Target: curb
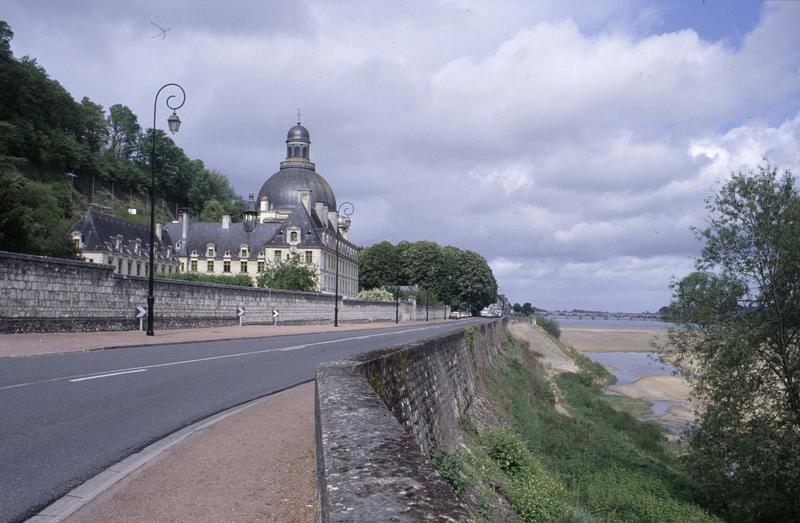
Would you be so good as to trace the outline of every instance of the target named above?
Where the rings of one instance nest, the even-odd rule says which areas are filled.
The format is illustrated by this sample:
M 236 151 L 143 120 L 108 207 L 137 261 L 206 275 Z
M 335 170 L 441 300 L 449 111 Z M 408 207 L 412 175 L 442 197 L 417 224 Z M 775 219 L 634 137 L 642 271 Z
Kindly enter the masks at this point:
M 63 521 L 112 486 L 155 458 L 195 433 L 205 429 L 224 419 L 264 402 L 276 395 L 298 386 L 313 382 L 313 378 L 268 393 L 264 395 L 221 411 L 183 428 L 153 443 L 97 474 L 52 503 L 27 520 L 28 523 L 55 523 Z

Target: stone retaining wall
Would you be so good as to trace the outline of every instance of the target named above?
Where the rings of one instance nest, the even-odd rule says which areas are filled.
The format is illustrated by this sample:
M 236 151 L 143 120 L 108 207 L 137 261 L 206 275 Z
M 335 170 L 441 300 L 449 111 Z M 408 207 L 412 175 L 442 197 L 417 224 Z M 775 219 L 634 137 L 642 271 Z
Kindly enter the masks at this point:
M 0 251 L 0 332 L 51 332 L 137 329 L 139 324 L 135 316 L 136 306 L 146 306 L 148 290 L 148 278 L 114 274 L 113 267 L 85 262 L 10 253 Z M 280 310 L 279 323 L 324 323 L 333 321 L 334 296 L 324 294 L 206 284 L 176 280 L 157 279 L 154 289 L 155 305 L 155 329 L 238 324 L 236 309 L 241 306 L 247 310 L 243 323 L 273 323 L 272 309 Z M 395 321 L 395 303 L 345 299 L 340 302 L 339 319 L 343 322 Z M 420 317 L 415 303 L 402 301 L 400 305 L 400 321 L 424 319 L 424 314 Z M 435 318 L 443 317 L 447 310 L 438 307 Z
M 454 449 L 459 443 L 459 421 L 475 399 L 484 372 L 501 348 L 506 336 L 505 320 L 495 320 L 473 329 L 359 356 L 351 360 L 322 364 L 317 368 L 316 389 L 317 483 L 321 522 L 356 521 L 465 521 L 469 516 L 444 481 L 433 468 L 426 456 L 437 449 Z

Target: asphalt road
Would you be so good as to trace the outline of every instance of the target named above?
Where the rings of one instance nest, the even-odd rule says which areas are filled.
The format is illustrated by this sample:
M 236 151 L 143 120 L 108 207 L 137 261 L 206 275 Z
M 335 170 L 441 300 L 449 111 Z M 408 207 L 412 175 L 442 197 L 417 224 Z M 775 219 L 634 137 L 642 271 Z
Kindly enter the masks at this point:
M 0 521 L 19 521 L 31 516 L 87 479 L 153 442 L 187 425 L 236 405 L 311 379 L 318 363 L 449 332 L 487 320 L 471 319 L 455 322 L 381 329 L 124 348 L 111 350 L 0 359 Z

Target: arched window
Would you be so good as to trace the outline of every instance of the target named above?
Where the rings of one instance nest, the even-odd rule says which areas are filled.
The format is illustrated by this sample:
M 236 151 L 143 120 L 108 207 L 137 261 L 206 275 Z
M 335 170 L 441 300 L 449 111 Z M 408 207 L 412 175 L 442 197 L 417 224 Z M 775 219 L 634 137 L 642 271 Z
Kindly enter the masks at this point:
M 292 155 L 292 148 L 291 146 L 287 146 L 287 157 L 291 157 Z
M 294 242 L 298 241 L 298 234 L 296 231 L 292 231 L 290 234 L 290 241 Z
M 294 149 L 294 157 L 299 157 L 300 155 L 300 148 L 299 146 L 295 146 Z
M 302 149 L 303 158 L 306 158 L 307 160 L 308 156 L 307 147 L 304 146 Z

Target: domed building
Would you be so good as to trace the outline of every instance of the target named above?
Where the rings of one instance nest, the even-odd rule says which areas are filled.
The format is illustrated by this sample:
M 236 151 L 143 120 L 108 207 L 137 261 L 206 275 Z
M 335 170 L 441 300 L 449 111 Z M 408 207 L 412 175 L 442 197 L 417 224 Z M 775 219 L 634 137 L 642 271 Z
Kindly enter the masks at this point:
M 338 224 L 339 264 L 339 294 L 345 296 L 355 296 L 358 291 L 357 247 L 347 240 L 350 224 L 349 216 L 339 215 L 335 195 L 330 185 L 316 170 L 315 164 L 310 161 L 310 136 L 308 130 L 299 122 L 288 131 L 286 142 L 287 158 L 280 163 L 280 168 L 263 183 L 256 198 L 251 192 L 245 206 L 242 223 L 233 223 L 230 216 L 223 216 L 221 223 L 191 222 L 186 212 L 177 223 L 166 224 L 163 228 L 171 239 L 180 263 L 180 271 L 214 274 L 247 274 L 254 279 L 268 264 L 295 258 L 316 268 L 319 292 L 332 294 L 335 290 L 337 231 Z

